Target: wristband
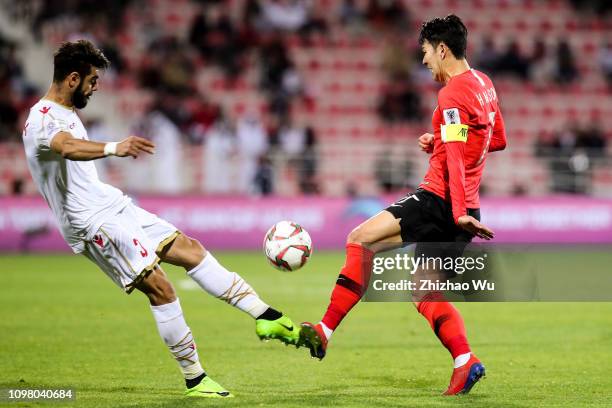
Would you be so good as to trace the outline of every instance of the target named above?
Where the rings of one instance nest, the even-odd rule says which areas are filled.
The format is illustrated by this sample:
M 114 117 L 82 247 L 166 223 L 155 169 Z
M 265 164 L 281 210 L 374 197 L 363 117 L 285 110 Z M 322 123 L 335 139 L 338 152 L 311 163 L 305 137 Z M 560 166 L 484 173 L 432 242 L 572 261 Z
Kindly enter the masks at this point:
M 111 143 L 106 143 L 104 147 L 104 155 L 107 156 L 112 155 L 116 155 L 118 142 L 109 142 Z

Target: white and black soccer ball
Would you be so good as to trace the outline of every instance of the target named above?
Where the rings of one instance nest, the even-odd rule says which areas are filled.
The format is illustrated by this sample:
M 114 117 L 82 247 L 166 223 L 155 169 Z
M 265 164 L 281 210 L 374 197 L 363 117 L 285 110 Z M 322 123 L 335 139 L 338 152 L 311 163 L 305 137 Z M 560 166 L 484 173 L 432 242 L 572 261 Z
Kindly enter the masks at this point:
M 271 264 L 277 269 L 284 271 L 294 271 L 299 269 L 306 264 L 312 253 L 312 241 L 310 236 L 306 230 L 297 223 L 289 221 L 280 221 L 271 227 L 266 234 L 264 240 L 264 253 Z

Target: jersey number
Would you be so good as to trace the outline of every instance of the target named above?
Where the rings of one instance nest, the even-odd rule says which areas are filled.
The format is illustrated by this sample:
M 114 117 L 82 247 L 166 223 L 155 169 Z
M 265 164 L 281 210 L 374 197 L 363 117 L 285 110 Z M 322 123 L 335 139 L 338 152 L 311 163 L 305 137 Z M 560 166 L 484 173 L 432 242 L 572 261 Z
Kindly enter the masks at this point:
M 140 250 L 140 254 L 143 258 L 147 256 L 148 255 L 148 251 L 144 248 L 138 239 L 134 238 L 133 241 L 133 242 L 135 246 L 140 246 L 141 252 Z
M 480 157 L 477 163 L 475 164 L 477 165 L 481 164 L 485 157 L 488 151 L 490 144 L 493 132 L 495 121 L 495 117 L 496 113 L 494 110 L 493 112 L 489 112 L 488 117 L 489 115 L 489 131 L 488 133 L 486 142 Z

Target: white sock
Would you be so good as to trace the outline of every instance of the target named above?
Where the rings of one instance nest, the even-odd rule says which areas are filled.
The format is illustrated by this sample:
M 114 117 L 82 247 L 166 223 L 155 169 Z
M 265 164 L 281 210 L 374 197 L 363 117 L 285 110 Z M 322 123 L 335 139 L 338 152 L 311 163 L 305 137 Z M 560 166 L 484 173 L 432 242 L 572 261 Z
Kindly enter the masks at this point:
M 454 368 L 458 368 L 464 365 L 469 361 L 471 354 L 469 351 L 468 353 L 462 354 L 458 356 L 454 359 Z
M 171 303 L 158 306 L 150 306 L 157 325 L 160 335 L 172 354 L 179 364 L 182 371 L 186 379 L 193 379 L 204 373 L 204 371 L 200 363 L 192 333 L 185 321 L 181 307 L 178 299 Z
M 261 300 L 251 286 L 235 272 L 230 272 L 219 263 L 209 251 L 200 264 L 186 273 L 208 293 L 251 315 L 253 318 L 257 318 L 267 310 L 269 306 Z
M 322 322 L 318 323 L 320 324 L 327 339 L 328 340 L 330 339 L 333 333 L 333 330 L 328 327 Z

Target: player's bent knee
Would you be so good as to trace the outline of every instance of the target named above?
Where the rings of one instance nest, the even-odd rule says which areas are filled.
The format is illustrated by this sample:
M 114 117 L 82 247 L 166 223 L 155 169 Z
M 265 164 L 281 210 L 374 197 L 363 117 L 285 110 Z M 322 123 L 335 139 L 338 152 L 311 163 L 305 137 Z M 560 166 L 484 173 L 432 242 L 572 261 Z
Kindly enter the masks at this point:
M 189 271 L 201 263 L 207 252 L 203 246 L 199 241 L 181 233 L 176 238 L 164 251 L 158 254 L 163 262 L 167 262 L 171 264 L 183 267 Z
M 187 269 L 191 269 L 199 265 L 203 258 L 206 256 L 207 252 L 203 245 L 197 240 L 188 236 L 182 235 L 185 241 L 185 246 L 184 244 L 185 252 L 185 258 L 187 262 L 185 266 Z
M 368 237 L 369 235 L 366 230 L 365 232 L 363 227 L 358 227 L 354 229 L 348 234 L 346 243 L 349 244 L 362 244 L 367 243 L 369 242 Z
M 207 252 L 204 246 L 197 240 L 193 238 L 190 237 L 186 237 L 189 239 L 191 246 L 193 255 L 198 258 L 203 258 L 207 253 Z

